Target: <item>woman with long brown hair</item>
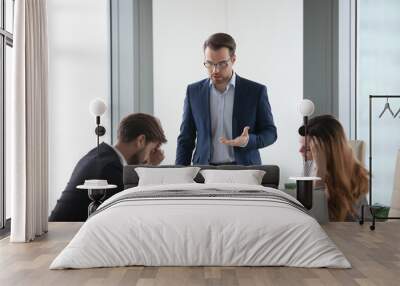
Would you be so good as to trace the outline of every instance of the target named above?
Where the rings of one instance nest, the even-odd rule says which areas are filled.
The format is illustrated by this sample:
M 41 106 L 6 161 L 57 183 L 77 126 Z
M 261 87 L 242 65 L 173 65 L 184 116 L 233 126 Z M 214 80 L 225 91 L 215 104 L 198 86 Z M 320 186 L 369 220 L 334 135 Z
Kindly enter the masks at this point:
M 320 183 L 325 190 L 328 201 L 328 210 L 330 220 L 337 221 L 352 220 L 356 219 L 360 210 L 360 203 L 366 203 L 366 197 L 365 195 L 368 191 L 368 172 L 360 163 L 355 156 L 348 142 L 343 128 L 339 121 L 330 115 L 323 115 L 312 118 L 309 123 L 307 132 L 310 140 L 310 149 L 312 158 L 316 168 L 316 175 L 322 179 Z M 304 127 L 300 127 L 299 132 L 304 137 Z

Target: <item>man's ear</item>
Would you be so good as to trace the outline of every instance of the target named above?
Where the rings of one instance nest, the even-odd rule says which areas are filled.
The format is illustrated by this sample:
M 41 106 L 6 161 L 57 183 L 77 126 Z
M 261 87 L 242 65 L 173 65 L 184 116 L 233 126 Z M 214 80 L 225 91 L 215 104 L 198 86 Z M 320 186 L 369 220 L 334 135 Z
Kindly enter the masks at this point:
M 139 135 L 136 139 L 136 143 L 138 148 L 140 148 L 140 149 L 145 147 L 146 143 L 146 139 L 144 134 Z
M 231 56 L 231 61 L 233 65 L 236 61 L 236 55 L 235 54 Z

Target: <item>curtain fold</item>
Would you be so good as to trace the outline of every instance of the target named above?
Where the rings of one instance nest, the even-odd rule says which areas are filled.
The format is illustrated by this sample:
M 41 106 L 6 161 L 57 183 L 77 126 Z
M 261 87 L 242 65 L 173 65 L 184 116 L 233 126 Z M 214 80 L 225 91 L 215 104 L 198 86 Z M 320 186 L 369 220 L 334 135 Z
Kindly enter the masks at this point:
M 399 217 L 400 215 L 400 150 L 398 150 L 396 163 L 395 167 L 394 182 L 394 186 L 391 199 L 391 206 L 389 212 L 389 217 Z
M 11 174 L 11 231 L 10 242 L 25 242 L 30 241 L 46 232 L 48 228 L 48 116 L 47 108 L 48 88 L 48 54 L 47 31 L 47 0 L 16 0 L 15 4 L 14 33 L 14 49 L 13 91 L 11 103 L 12 109 L 10 121 L 13 127 L 10 133 L 12 143 L 10 148 L 11 156 L 10 162 Z

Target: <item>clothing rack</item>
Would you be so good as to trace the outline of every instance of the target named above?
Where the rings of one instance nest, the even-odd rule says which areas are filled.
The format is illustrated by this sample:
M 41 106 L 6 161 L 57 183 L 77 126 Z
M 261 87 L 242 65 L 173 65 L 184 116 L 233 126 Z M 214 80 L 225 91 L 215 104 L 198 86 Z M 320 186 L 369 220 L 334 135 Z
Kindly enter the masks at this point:
M 400 95 L 369 95 L 369 201 L 368 205 L 364 205 L 364 203 L 361 207 L 361 218 L 359 222 L 361 226 L 364 222 L 364 208 L 367 207 L 371 213 L 372 217 L 372 223 L 370 226 L 370 230 L 375 230 L 376 219 L 382 219 L 386 220 L 391 219 L 400 219 L 400 217 L 380 217 L 376 216 L 376 211 L 372 205 L 372 170 L 373 172 L 372 163 L 372 105 L 374 99 L 385 99 L 387 100 L 391 98 L 400 98 Z

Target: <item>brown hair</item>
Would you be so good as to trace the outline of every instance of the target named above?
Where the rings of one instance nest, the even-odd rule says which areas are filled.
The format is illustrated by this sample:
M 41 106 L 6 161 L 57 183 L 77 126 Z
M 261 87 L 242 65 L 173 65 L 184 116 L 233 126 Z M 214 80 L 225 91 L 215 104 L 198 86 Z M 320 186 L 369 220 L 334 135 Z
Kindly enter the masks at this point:
M 229 49 L 230 56 L 234 56 L 236 49 L 236 45 L 235 41 L 231 35 L 224 33 L 216 33 L 208 37 L 208 39 L 204 42 L 203 49 L 204 50 L 208 47 L 213 50 L 218 50 L 221 48 L 225 47 Z
M 329 215 L 331 220 L 341 221 L 345 220 L 347 216 L 354 216 L 356 213 L 354 206 L 361 196 L 368 192 L 368 172 L 360 163 L 355 156 L 347 140 L 344 130 L 339 121 L 330 115 L 323 115 L 311 118 L 307 133 L 311 138 L 310 146 L 312 154 L 317 166 L 317 175 L 322 178 L 324 184 L 325 184 L 328 197 L 328 205 Z
M 123 118 L 119 125 L 118 130 L 118 139 L 122 142 L 126 143 L 130 142 L 136 138 L 140 135 L 145 135 L 146 142 L 155 142 L 166 143 L 167 141 L 160 123 L 158 119 L 151 115 L 143 113 L 133 113 Z

